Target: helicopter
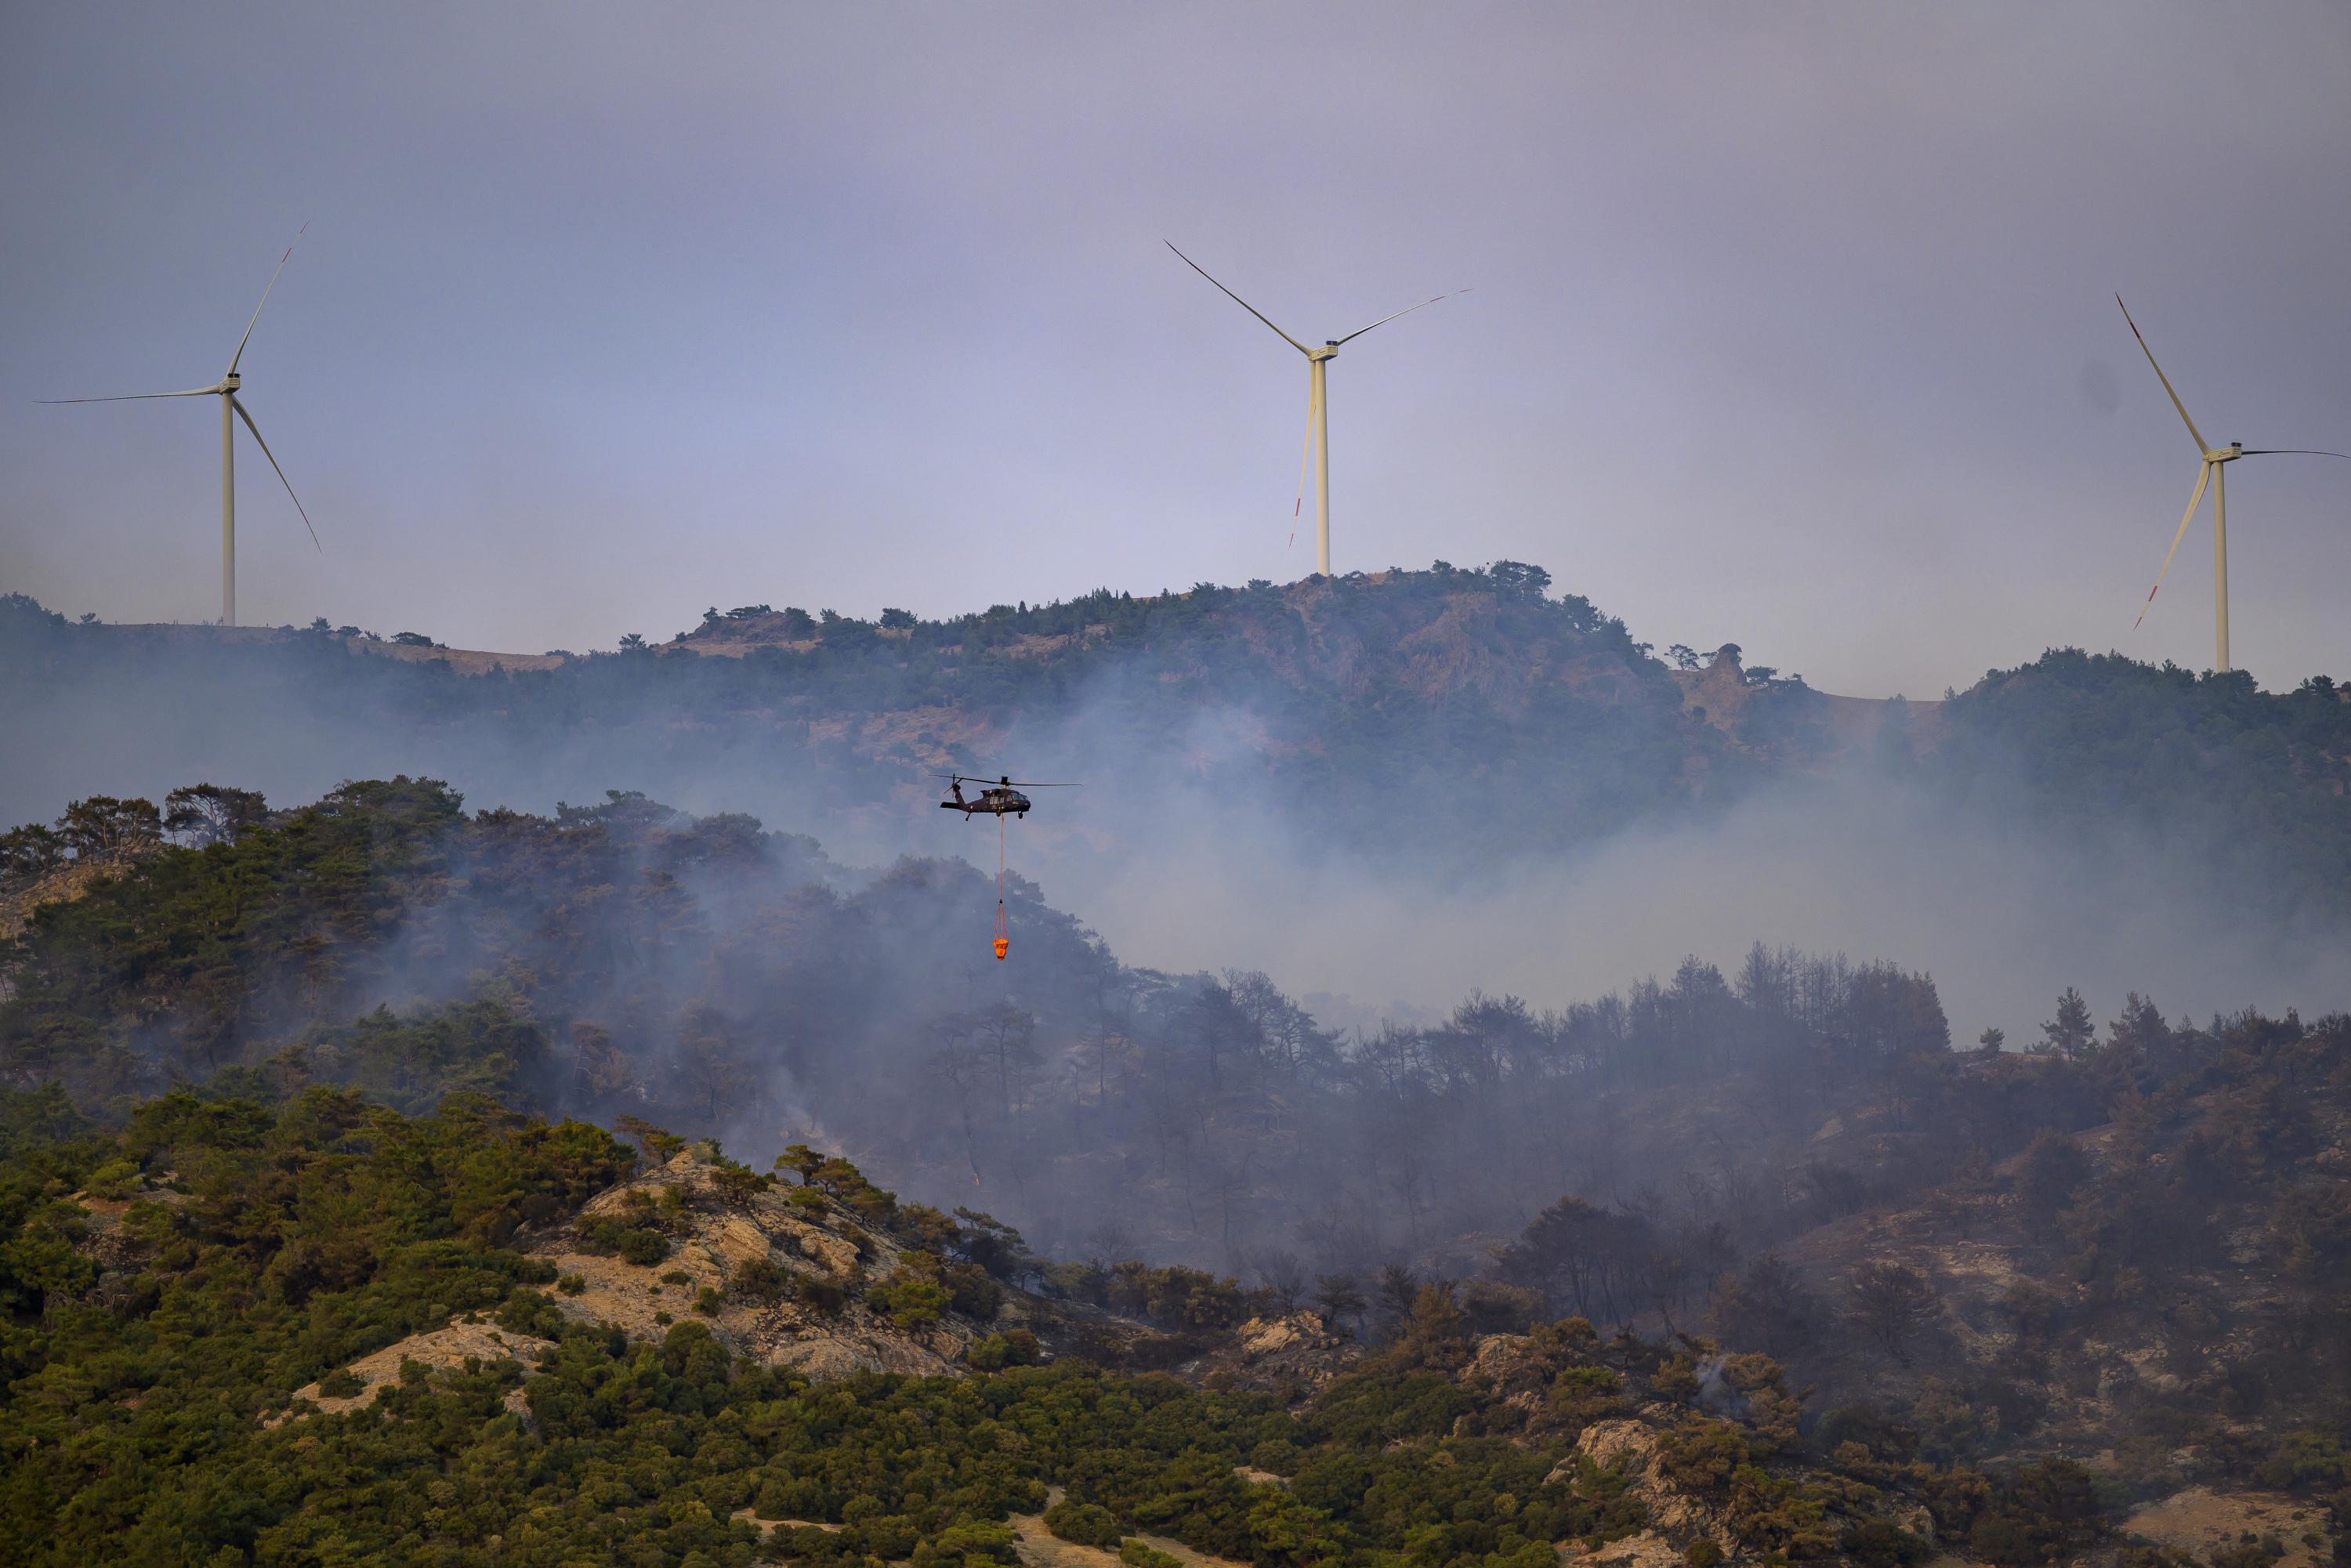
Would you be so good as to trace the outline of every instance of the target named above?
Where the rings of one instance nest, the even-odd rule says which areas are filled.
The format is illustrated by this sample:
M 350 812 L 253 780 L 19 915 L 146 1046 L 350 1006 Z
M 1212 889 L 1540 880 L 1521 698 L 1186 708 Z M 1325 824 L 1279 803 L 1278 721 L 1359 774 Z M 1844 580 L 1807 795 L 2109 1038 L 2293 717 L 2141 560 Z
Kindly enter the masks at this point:
M 936 775 L 950 779 L 952 799 L 939 802 L 941 808 L 963 811 L 967 819 L 976 814 L 1024 817 L 1031 808 L 1031 800 L 1021 792 L 1024 789 L 1077 787 L 1071 784 L 1016 784 L 1006 776 L 993 782 L 966 776 Z M 976 799 L 967 800 L 960 786 L 967 781 L 983 787 Z

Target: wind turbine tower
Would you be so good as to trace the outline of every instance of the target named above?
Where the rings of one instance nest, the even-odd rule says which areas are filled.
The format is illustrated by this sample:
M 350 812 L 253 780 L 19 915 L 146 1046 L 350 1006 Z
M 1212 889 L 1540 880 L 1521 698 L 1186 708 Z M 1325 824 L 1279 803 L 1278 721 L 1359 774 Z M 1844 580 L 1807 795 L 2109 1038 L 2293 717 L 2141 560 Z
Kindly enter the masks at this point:
M 216 396 L 221 400 L 222 502 L 222 625 L 236 625 L 234 455 L 234 420 L 242 420 L 285 486 L 318 548 L 321 549 L 313 526 L 254 421 L 237 395 L 242 384 L 238 366 L 262 309 L 295 246 L 290 243 L 267 285 L 222 379 L 211 386 L 165 392 L 43 401 L 56 404 L 205 396 Z
M 1310 369 L 1310 400 L 1307 443 L 1314 471 L 1317 503 L 1317 573 L 1331 575 L 1329 457 L 1327 421 L 1327 366 L 1343 344 L 1384 323 L 1452 296 L 1445 293 L 1384 317 L 1338 340 L 1327 340 L 1322 346 L 1311 348 L 1287 333 L 1168 242 L 1165 242 L 1183 261 L 1306 357 Z
M 2228 464 L 2251 455 L 2325 455 L 2351 460 L 2351 454 L 2309 449 L 2246 449 L 2236 440 L 2218 448 L 2207 444 L 2117 294 L 2116 298 L 2134 334 L 2199 451 L 2199 474 L 2189 504 L 2153 587 L 2134 624 L 2134 630 L 2142 622 L 2209 486 L 2212 489 L 2215 565 L 2216 671 L 2223 674 L 2231 672 L 2227 540 L 2225 528 L 2225 470 Z

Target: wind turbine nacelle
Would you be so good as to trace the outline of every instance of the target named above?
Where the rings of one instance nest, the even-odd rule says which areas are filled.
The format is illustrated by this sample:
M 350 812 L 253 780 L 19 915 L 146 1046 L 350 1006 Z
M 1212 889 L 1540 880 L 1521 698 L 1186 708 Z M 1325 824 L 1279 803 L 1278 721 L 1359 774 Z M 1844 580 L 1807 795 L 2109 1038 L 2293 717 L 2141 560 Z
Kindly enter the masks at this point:
M 241 388 L 241 374 L 232 371 L 224 377 L 220 385 L 222 391 L 233 393 Z
M 2205 455 L 2206 462 L 2223 463 L 2235 460 L 2244 455 L 2241 442 L 2233 442 L 2227 445 L 2209 452 Z

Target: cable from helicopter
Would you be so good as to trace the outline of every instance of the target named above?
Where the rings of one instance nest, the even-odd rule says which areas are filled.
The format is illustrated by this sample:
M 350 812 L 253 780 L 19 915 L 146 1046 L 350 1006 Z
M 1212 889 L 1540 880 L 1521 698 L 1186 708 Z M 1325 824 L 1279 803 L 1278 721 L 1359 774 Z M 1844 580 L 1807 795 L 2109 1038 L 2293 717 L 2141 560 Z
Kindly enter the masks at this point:
M 1008 920 L 1004 894 L 1006 869 L 1005 820 L 1009 817 L 1024 818 L 1033 804 L 1022 790 L 1041 788 L 1078 788 L 1071 783 L 1016 783 L 1006 775 L 992 782 L 970 776 L 934 775 L 950 781 L 951 799 L 939 802 L 941 808 L 963 812 L 967 822 L 976 814 L 994 814 L 999 823 L 999 856 L 997 904 L 991 946 L 999 963 L 1008 957 Z M 982 786 L 977 796 L 967 798 L 961 788 L 966 782 Z

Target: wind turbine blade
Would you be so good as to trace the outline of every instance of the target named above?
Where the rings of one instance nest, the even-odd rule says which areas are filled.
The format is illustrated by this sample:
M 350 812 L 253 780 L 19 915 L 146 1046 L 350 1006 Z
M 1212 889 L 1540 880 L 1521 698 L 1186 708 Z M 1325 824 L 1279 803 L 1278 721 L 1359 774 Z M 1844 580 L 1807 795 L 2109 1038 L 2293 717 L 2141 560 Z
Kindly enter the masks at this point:
M 2351 454 L 2315 449 L 2243 449 L 2241 455 L 2325 455 L 2351 461 Z
M 1255 308 L 1201 268 L 1170 242 L 1163 242 L 1185 262 L 1207 279 L 1303 354 L 1311 354 L 1306 346 L 1285 332 Z
M 1437 296 L 1387 316 L 1335 341 L 1343 345 L 1377 327 L 1400 317 L 1458 294 L 1472 292 L 1474 288 L 1465 288 Z
M 2215 466 L 2208 462 L 2199 465 L 2199 476 L 2179 526 L 2147 601 L 2134 622 L 2133 631 L 2137 630 L 2149 609 L 2172 560 L 2201 502 Z
M 113 396 L 50 400 L 37 400 L 44 405 L 57 405 L 88 403 L 112 401 L 132 401 L 161 398 L 171 398 L 217 394 L 222 389 L 216 385 L 204 388 L 147 394 L 121 394 Z
M 302 506 L 252 418 L 238 400 L 232 396 L 229 402 L 261 448 L 295 504 L 313 538 L 314 545 L 322 554 L 322 546 Z
M 241 356 L 267 298 L 283 269 L 303 233 L 307 232 L 307 219 L 295 237 L 293 242 L 289 244 L 263 294 L 250 320 L 245 335 L 241 338 L 232 360 L 228 373 L 235 374 L 241 360 Z
M 2197 429 L 2176 392 L 2160 368 L 2117 293 L 2117 302 L 2148 361 L 2198 445 L 2199 455 L 2210 449 Z

